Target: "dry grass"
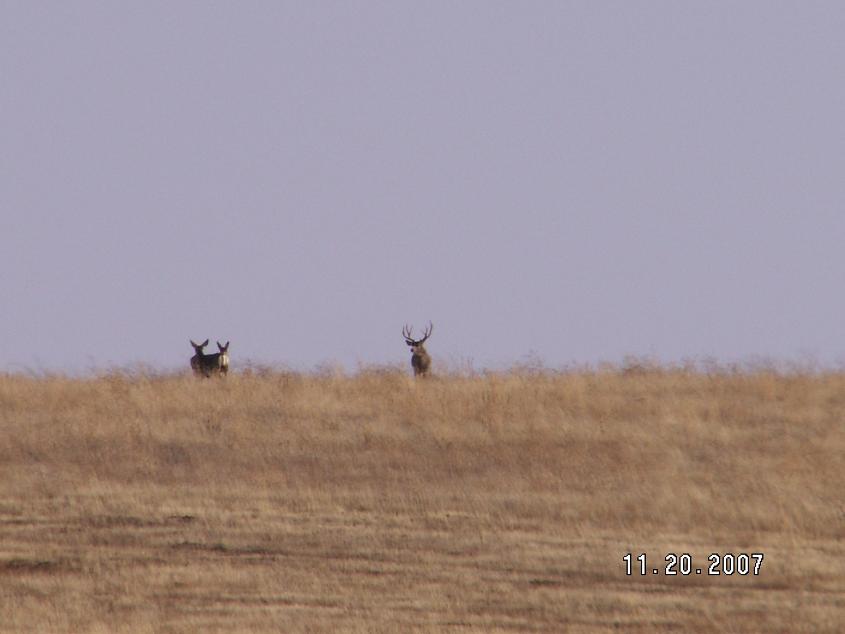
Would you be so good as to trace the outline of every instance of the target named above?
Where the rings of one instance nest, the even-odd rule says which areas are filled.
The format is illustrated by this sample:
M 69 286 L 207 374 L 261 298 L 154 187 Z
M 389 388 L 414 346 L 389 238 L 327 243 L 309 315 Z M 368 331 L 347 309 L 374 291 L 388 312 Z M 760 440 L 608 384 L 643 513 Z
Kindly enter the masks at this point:
M 391 370 L 361 372 L 354 376 L 256 372 L 205 381 L 183 376 L 114 373 L 93 379 L 0 375 L 0 632 L 101 632 L 695 631 L 838 632 L 845 622 L 845 462 L 845 376 L 837 374 L 719 373 L 647 369 L 637 372 L 514 373 L 417 381 Z M 688 553 L 704 568 L 710 553 L 764 552 L 760 576 L 625 576 L 622 556 L 629 552 L 662 566 L 665 553 Z

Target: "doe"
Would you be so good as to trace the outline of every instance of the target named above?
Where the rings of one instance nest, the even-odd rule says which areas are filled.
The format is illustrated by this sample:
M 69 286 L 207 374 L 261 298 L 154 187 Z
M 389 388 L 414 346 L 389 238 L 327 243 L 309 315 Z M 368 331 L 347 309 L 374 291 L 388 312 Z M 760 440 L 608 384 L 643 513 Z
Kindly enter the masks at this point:
M 229 341 L 224 346 L 217 342 L 219 353 L 205 354 L 202 350 L 208 345 L 209 341 L 207 338 L 203 343 L 198 344 L 191 340 L 189 340 L 195 351 L 195 355 L 190 360 L 190 364 L 193 371 L 196 376 L 210 377 L 214 374 L 221 375 L 226 375 L 229 367 L 229 354 L 228 356 Z

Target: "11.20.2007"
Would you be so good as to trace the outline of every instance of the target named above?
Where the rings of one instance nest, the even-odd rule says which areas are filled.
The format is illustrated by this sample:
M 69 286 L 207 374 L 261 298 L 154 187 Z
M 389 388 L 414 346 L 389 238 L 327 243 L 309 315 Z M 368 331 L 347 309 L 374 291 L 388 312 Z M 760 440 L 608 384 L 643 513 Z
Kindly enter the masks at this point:
M 704 567 L 694 565 L 693 557 L 688 553 L 677 554 L 673 553 L 666 554 L 661 565 L 657 567 L 649 567 L 646 553 L 641 553 L 635 557 L 629 552 L 622 557 L 625 567 L 625 574 L 630 576 L 638 573 L 643 576 L 648 574 L 657 575 L 662 574 L 668 576 L 683 575 L 700 575 L 704 574 L 714 576 L 727 575 L 754 576 L 759 575 L 764 557 L 764 553 L 717 553 L 711 553 L 707 558 L 708 564 Z

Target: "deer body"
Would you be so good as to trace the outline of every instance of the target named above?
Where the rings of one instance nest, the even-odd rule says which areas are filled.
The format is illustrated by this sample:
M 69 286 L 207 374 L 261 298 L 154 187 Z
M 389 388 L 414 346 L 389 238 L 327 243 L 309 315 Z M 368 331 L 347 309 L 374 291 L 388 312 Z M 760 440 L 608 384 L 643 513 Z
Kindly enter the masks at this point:
M 406 344 L 410 347 L 412 355 L 411 360 L 411 364 L 414 372 L 414 376 L 424 377 L 428 375 L 431 365 L 431 358 L 425 349 L 423 344 L 430 337 L 434 325 L 430 322 L 428 327 L 424 332 L 423 338 L 415 341 L 412 337 L 412 329 L 407 326 L 404 327 L 402 333 L 405 339 Z

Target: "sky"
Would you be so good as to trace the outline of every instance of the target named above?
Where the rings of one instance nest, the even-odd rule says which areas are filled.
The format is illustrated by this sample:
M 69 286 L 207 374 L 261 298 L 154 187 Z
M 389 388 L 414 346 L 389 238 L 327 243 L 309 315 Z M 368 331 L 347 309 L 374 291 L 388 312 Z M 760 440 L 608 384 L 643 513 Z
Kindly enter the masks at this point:
M 165 370 L 188 368 L 192 340 L 229 341 L 232 368 L 255 362 L 306 370 L 329 363 L 353 371 L 367 364 L 410 364 L 401 326 L 435 324 L 427 347 L 438 367 L 502 368 L 538 359 L 551 367 L 621 361 L 633 355 L 670 363 L 691 359 L 741 362 L 760 358 L 845 365 L 845 37 L 845 4 L 838 2 L 513 1 L 201 2 L 152 1 L 142 3 L 5 1 L 0 4 L 0 322 L 2 372 L 82 372 L 141 363 Z

